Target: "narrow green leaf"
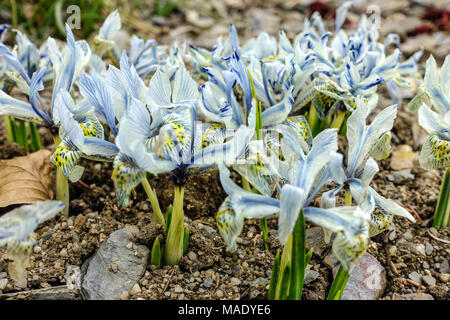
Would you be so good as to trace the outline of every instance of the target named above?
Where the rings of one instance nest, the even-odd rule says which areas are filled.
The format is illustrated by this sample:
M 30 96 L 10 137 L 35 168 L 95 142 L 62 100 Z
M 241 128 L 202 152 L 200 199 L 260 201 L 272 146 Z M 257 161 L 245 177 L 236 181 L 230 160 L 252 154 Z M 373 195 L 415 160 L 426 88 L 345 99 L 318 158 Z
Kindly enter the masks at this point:
M 31 146 L 33 151 L 37 151 L 41 149 L 42 149 L 42 145 L 38 131 L 36 126 L 33 122 L 29 122 L 29 130 L 31 141 Z
M 159 239 L 157 236 L 153 244 L 151 252 L 151 261 L 150 263 L 155 266 L 160 267 L 162 255 L 162 252 L 160 244 Z
M 313 249 L 310 249 L 306 255 L 305 258 L 305 268 L 308 265 L 312 257 L 313 251 Z
M 189 233 L 189 229 L 187 228 L 185 229 L 184 229 L 183 246 L 183 255 L 185 255 L 186 254 L 188 250 L 189 238 L 190 237 Z
M 289 300 L 299 300 L 301 299 L 303 287 L 305 270 L 306 266 L 306 250 L 305 246 L 306 240 L 305 221 L 304 218 L 303 209 L 301 209 L 294 228 L 293 233 L 292 260 L 291 282 L 289 296 Z
M 283 273 L 282 278 L 280 291 L 279 300 L 287 300 L 289 292 L 290 283 L 291 277 L 291 270 L 290 266 L 286 266 Z
M 333 282 L 327 297 L 327 300 L 340 300 L 341 297 L 347 283 L 349 276 L 349 274 L 340 264 L 339 269 Z
M 276 287 L 278 280 L 279 276 L 280 260 L 280 252 L 278 249 L 275 258 L 271 276 L 268 293 L 267 298 L 269 300 L 274 300 L 275 297 Z
M 166 217 L 165 232 L 167 233 L 170 226 L 172 216 L 173 208 L 172 204 L 171 204 L 167 207 L 166 212 Z
M 264 218 L 260 220 L 261 222 L 261 227 L 263 235 L 263 238 L 265 250 L 269 250 L 268 241 L 268 225 L 267 218 Z
M 444 175 L 440 190 L 440 192 L 433 222 L 433 226 L 438 227 L 446 227 L 449 225 L 450 209 L 450 168 L 447 169 Z

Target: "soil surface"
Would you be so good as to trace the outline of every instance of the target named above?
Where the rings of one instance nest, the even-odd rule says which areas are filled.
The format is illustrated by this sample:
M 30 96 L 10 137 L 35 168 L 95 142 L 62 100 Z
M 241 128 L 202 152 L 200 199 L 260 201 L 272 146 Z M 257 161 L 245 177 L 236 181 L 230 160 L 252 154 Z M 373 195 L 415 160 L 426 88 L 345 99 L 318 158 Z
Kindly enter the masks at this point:
M 215 225 L 215 213 L 226 196 L 220 184 L 217 172 L 213 171 L 193 176 L 188 180 L 185 191 L 185 225 L 190 231 L 189 249 L 179 265 L 157 268 L 149 264 L 139 283 L 141 291 L 124 298 L 136 299 L 265 299 L 275 254 L 281 247 L 275 236 L 277 220 L 269 220 L 269 251 L 264 249 L 259 221 L 246 221 L 238 241 L 238 249 L 233 254 L 226 252 L 226 247 Z M 371 186 L 382 195 L 418 214 L 417 223 L 412 223 L 402 218 L 395 218 L 390 230 L 372 238 L 368 250 L 387 269 L 387 287 L 381 299 L 391 299 L 395 294 L 428 293 L 435 299 L 449 299 L 449 280 L 441 275 L 450 273 L 448 265 L 450 258 L 450 230 L 432 228 L 432 219 L 438 196 L 443 170 L 426 171 L 419 167 L 416 156 L 410 172 L 414 177 L 396 178 L 391 163 L 394 152 L 407 144 L 417 156 L 421 147 L 420 137 L 423 132 L 417 127 L 417 116 L 407 110 L 407 98 L 400 107 L 393 131 L 391 157 L 379 162 L 380 170 Z M 141 186 L 136 188 L 136 194 L 127 208 L 119 208 L 111 179 L 112 164 L 81 160 L 86 169 L 81 183 L 70 184 L 70 216 L 66 218 L 60 215 L 37 228 L 37 244 L 31 257 L 26 288 L 18 288 L 6 274 L 7 266 L 4 251 L 0 250 L 0 278 L 9 280 L 0 293 L 20 293 L 9 299 L 27 298 L 26 291 L 65 285 L 70 268 L 81 265 L 92 256 L 111 233 L 128 225 L 136 225 L 141 231 L 137 241 L 150 247 L 157 235 L 163 242 L 162 227 L 151 222 L 152 209 Z M 242 41 L 258 33 L 265 25 L 241 24 L 244 11 L 252 12 L 251 18 L 271 16 L 272 27 L 284 24 L 289 36 L 295 34 L 308 10 L 304 7 L 296 5 L 297 1 L 281 1 L 271 6 L 265 5 L 265 1 L 256 1 L 251 6 L 249 1 L 225 1 L 218 11 L 201 11 L 203 16 L 213 19 L 215 27 L 202 28 L 187 21 L 187 10 L 176 10 L 169 18 L 153 20 L 151 29 L 156 38 L 168 43 L 181 35 L 192 34 L 193 42 L 200 45 L 212 45 L 217 33 L 226 34 L 228 22 L 236 20 Z M 314 253 L 310 267 L 321 275 L 305 286 L 304 299 L 324 299 L 330 287 L 332 279 L 331 267 L 323 260 L 331 250 L 327 248 L 319 255 Z M 163 212 L 173 199 L 173 183 L 170 176 L 163 175 L 150 180 L 151 185 L 156 189 Z M 0 160 L 25 155 L 24 149 L 17 145 L 6 143 L 3 124 L 0 120 Z M 398 15 L 419 17 L 424 8 L 417 6 L 403 6 L 393 10 Z M 421 276 L 431 276 L 436 280 L 434 285 L 412 281 L 410 274 L 416 272 Z M 127 18 L 122 17 L 123 25 L 131 31 L 144 30 L 142 19 L 127 27 Z M 46 130 L 42 127 L 39 131 L 47 148 L 54 148 Z M 392 104 L 385 91 L 381 90 L 380 104 L 384 107 Z M 181 17 L 184 22 L 171 31 L 172 22 Z M 348 24 L 358 17 L 350 14 Z M 422 72 L 427 54 L 421 61 Z M 278 29 L 273 29 L 270 33 L 275 34 Z M 345 149 L 345 142 L 340 148 Z

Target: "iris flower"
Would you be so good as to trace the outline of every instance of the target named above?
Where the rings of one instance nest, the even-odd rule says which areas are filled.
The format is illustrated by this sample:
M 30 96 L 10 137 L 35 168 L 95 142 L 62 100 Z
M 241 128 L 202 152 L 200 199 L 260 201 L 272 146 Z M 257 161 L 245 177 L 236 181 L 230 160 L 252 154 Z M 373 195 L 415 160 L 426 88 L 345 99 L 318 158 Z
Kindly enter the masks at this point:
M 64 203 L 59 201 L 49 200 L 30 205 L 24 205 L 13 210 L 5 214 L 0 217 L 0 247 L 7 247 L 7 257 L 13 260 L 8 267 L 10 277 L 17 282 L 26 282 L 26 270 L 32 250 L 36 242 L 32 234 L 38 225 L 52 218 L 64 208 Z

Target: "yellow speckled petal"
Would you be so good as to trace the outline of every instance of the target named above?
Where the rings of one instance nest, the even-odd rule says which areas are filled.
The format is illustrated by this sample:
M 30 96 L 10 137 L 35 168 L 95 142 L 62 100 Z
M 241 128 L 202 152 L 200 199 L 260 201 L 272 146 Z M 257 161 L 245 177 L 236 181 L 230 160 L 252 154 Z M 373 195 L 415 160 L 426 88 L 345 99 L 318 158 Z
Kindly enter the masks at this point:
M 55 151 L 50 159 L 53 164 L 61 169 L 65 177 L 70 178 L 75 176 L 70 175 L 72 171 L 75 167 L 76 163 L 81 156 L 83 154 L 78 150 L 71 146 L 71 144 L 64 139 Z
M 391 214 L 387 212 L 383 209 L 380 206 L 376 205 L 374 210 L 371 215 L 371 219 L 369 229 L 369 237 L 371 237 L 376 235 L 387 230 L 392 222 L 393 218 L 393 214 Z
M 312 104 L 315 108 L 317 112 L 320 119 L 322 120 L 326 118 L 330 112 L 331 111 L 335 109 L 341 101 L 330 96 L 322 93 L 318 93 L 314 98 L 312 101 Z
M 224 143 L 226 136 L 226 129 L 224 125 L 220 124 L 211 124 L 202 132 L 201 147 L 202 149 L 212 145 Z
M 307 121 L 305 117 L 301 115 L 299 116 L 288 117 L 283 123 L 294 129 L 300 137 L 302 137 L 304 141 L 308 144 L 310 148 L 312 144 L 312 134 Z
M 440 138 L 437 133 L 432 133 L 427 139 L 422 148 L 419 159 L 421 166 L 425 169 L 430 169 L 445 168 L 450 166 L 450 142 L 446 140 Z
M 136 187 L 145 177 L 145 171 L 141 169 L 129 159 L 122 152 L 114 159 L 114 168 L 112 176 L 114 183 L 117 197 L 120 205 L 126 207 L 128 206 L 129 198 L 132 189 Z
M 337 234 L 332 246 L 333 252 L 342 264 L 342 265 L 347 272 L 351 272 L 359 258 L 361 257 L 365 250 L 368 242 L 368 228 L 365 228 L 365 232 L 360 234 L 361 233 L 356 233 L 350 237 L 345 234 L 346 233 L 341 232 Z
M 220 207 L 216 216 L 216 220 L 218 229 L 224 240 L 227 244 L 227 250 L 231 252 L 236 251 L 236 239 L 241 232 L 243 227 L 243 218 L 237 215 L 235 211 L 232 206 L 231 199 L 230 197 L 227 197 Z

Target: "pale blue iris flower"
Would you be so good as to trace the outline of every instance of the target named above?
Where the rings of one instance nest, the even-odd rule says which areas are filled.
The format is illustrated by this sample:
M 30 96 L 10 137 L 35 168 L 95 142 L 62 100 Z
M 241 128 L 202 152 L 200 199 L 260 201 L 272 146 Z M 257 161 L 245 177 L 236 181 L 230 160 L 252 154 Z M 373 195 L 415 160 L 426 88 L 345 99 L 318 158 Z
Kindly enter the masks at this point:
M 76 43 L 71 29 L 66 25 L 67 37 L 67 44 L 61 54 L 55 45 L 49 45 L 48 50 L 49 56 L 52 63 L 54 74 L 54 82 L 52 100 L 50 108 L 46 107 L 40 97 L 39 92 L 44 89 L 43 80 L 46 74 L 46 69 L 45 67 L 38 70 L 30 77 L 25 69 L 18 59 L 7 47 L 0 43 L 0 57 L 6 60 L 10 66 L 18 72 L 29 88 L 27 92 L 29 96 L 30 103 L 13 98 L 4 92 L 0 90 L 0 115 L 11 116 L 45 125 L 49 129 L 60 122 L 58 117 L 54 117 L 53 111 L 56 97 L 60 90 L 70 91 L 76 78 L 87 64 L 90 57 L 90 50 L 83 41 Z M 48 40 L 48 44 L 53 43 Z
M 310 152 L 306 155 L 298 150 L 295 159 L 290 162 L 290 169 L 284 178 L 286 182 L 279 190 L 280 198 L 278 199 L 256 194 L 243 190 L 232 181 L 229 176 L 230 172 L 225 166 L 219 165 L 222 186 L 229 196 L 220 207 L 216 218 L 219 229 L 228 246 L 228 250 L 232 251 L 236 250 L 236 239 L 243 227 L 244 219 L 252 219 L 272 217 L 275 213 L 279 213 L 278 222 L 278 236 L 282 244 L 286 243 L 293 230 L 300 212 L 303 208 L 305 219 L 338 234 L 333 244 L 333 251 L 343 265 L 346 270 L 350 271 L 365 249 L 368 237 L 368 215 L 358 207 L 340 207 L 329 209 L 317 208 L 310 206 L 313 196 L 313 187 L 327 165 L 330 158 L 337 151 L 337 135 L 335 129 L 328 129 L 321 132 L 314 140 Z
M 427 132 L 429 136 L 422 147 L 421 153 L 419 159 L 421 166 L 426 169 L 448 168 L 450 164 L 450 68 L 450 55 L 448 55 L 445 60 L 440 71 L 439 76 L 436 63 L 432 55 L 427 61 L 424 82 L 421 91 L 410 103 L 410 109 L 414 109 L 420 105 L 418 112 L 418 119 L 419 123 Z
M 377 115 L 369 126 L 366 125 L 366 118 L 368 114 L 368 107 L 360 102 L 357 108 L 347 120 L 348 160 L 346 170 L 343 166 L 342 157 L 334 157 L 330 162 L 330 167 L 321 178 L 321 182 L 332 181 L 338 185 L 333 189 L 322 194 L 321 206 L 327 208 L 335 207 L 336 197 L 346 186 L 358 205 L 362 206 L 371 214 L 370 237 L 388 229 L 394 215 L 405 217 L 412 221 L 415 221 L 411 214 L 393 201 L 383 197 L 370 187 L 370 183 L 379 169 L 376 161 L 388 157 L 390 150 L 390 131 L 397 113 L 397 107 L 394 105 L 386 108 Z

